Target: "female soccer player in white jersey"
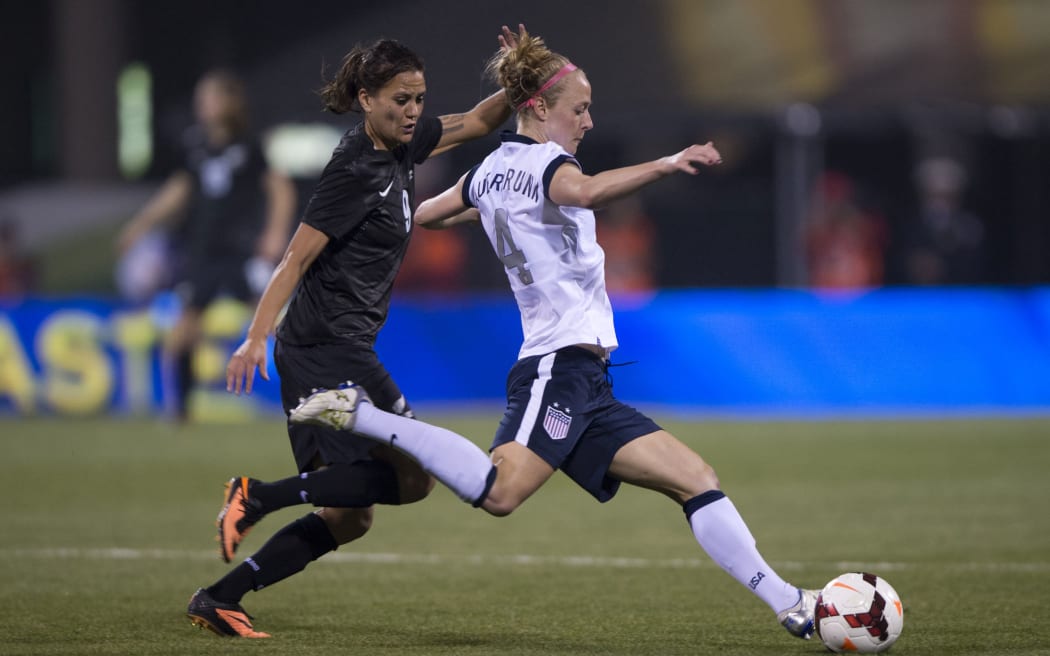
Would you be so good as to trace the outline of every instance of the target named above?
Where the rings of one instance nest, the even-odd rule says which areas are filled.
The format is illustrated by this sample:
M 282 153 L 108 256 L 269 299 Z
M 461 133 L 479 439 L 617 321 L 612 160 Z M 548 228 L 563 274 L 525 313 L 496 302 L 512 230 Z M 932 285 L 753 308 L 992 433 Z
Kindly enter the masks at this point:
M 559 469 L 603 503 L 612 498 L 622 481 L 659 492 L 681 504 L 697 542 L 720 566 L 767 604 L 791 634 L 808 639 L 812 633 L 816 591 L 799 589 L 783 580 L 763 559 L 746 524 L 721 489 L 714 470 L 701 457 L 641 413 L 614 398 L 607 376 L 608 355 L 618 344 L 604 280 L 604 253 L 596 241 L 593 209 L 673 173 L 697 174 L 697 167 L 720 164 L 720 154 L 711 144 L 693 145 L 676 154 L 634 166 L 585 176 L 574 154 L 591 127 L 591 87 L 584 72 L 536 38 L 522 34 L 516 47 L 499 52 L 488 66 L 517 112 L 517 133 L 504 132 L 501 146 L 448 190 L 419 206 L 414 221 L 432 228 L 479 219 L 504 266 L 521 313 L 524 339 L 517 362 L 508 374 L 508 407 L 494 438 L 490 459 L 468 440 L 446 430 L 378 410 L 356 384 L 312 394 L 291 412 L 291 422 L 322 423 L 375 438 L 416 458 L 424 468 L 466 500 L 498 517 L 511 513 Z

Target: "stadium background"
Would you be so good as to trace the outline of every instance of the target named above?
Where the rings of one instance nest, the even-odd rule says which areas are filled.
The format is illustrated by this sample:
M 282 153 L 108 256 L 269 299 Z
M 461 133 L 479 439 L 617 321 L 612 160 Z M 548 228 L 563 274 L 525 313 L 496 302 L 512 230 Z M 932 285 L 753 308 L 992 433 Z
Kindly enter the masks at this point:
M 197 390 L 196 421 L 181 426 L 157 419 L 167 399 L 155 347 L 172 314 L 169 296 L 129 299 L 120 285 L 113 236 L 172 166 L 170 145 L 190 119 L 191 86 L 204 68 L 229 64 L 247 77 L 256 127 L 272 135 L 276 153 L 308 194 L 314 170 L 350 119 L 321 115 L 313 89 L 353 43 L 391 35 L 417 48 L 428 61 L 428 112 L 459 111 L 492 89 L 479 75 L 500 24 L 522 21 L 585 68 L 595 85 L 595 127 L 580 151 L 590 171 L 672 152 L 695 140 L 715 140 L 727 164 L 696 178 L 664 180 L 601 218 L 606 244 L 622 346 L 616 360 L 639 363 L 613 370 L 617 395 L 650 408 L 655 419 L 712 463 L 772 566 L 798 585 L 815 588 L 843 571 L 871 571 L 889 579 L 905 601 L 905 628 L 894 655 L 1046 656 L 1050 642 L 1050 578 L 1047 464 L 1050 460 L 1050 229 L 1048 225 L 1050 4 L 1041 0 L 667 0 L 590 2 L 481 0 L 329 1 L 11 0 L 0 5 L 0 272 L 22 269 L 26 286 L 0 295 L 0 654 L 184 655 L 244 649 L 267 654 L 672 656 L 826 653 L 819 644 L 790 640 L 764 607 L 699 551 L 679 510 L 659 495 L 630 487 L 602 506 L 558 474 L 508 520 L 492 520 L 439 486 L 424 503 L 377 511 L 377 529 L 285 582 L 247 598 L 246 606 L 273 640 L 232 645 L 191 629 L 183 613 L 192 590 L 228 571 L 211 547 L 222 482 L 242 473 L 272 480 L 290 475 L 287 440 L 270 385 L 250 401 L 223 393 L 217 379 L 250 309 L 222 303 L 211 308 L 196 365 L 207 381 Z M 486 446 L 500 416 L 503 379 L 520 339 L 517 315 L 487 246 L 468 230 L 449 242 L 418 231 L 379 349 L 421 414 Z M 906 244 L 921 202 L 916 173 L 929 158 L 950 158 L 968 174 L 963 203 L 983 228 L 978 271 L 934 285 L 918 285 L 907 272 Z M 808 251 L 812 218 L 842 199 L 884 228 L 878 283 L 824 287 Z M 463 147 L 420 168 L 419 192 L 445 184 L 490 148 L 491 141 Z M 270 517 L 241 546 L 246 555 L 306 509 L 296 506 Z
M 0 411 L 7 415 L 157 414 L 167 395 L 154 350 L 171 308 L 120 295 L 112 236 L 173 165 L 170 146 L 189 121 L 191 87 L 200 72 L 217 65 L 232 66 L 247 79 L 255 127 L 269 136 L 273 156 L 294 175 L 305 200 L 337 134 L 353 119 L 321 114 L 314 90 L 351 45 L 381 36 L 398 37 L 428 60 L 428 113 L 460 111 L 493 89 L 480 72 L 500 24 L 522 21 L 586 69 L 595 87 L 595 128 L 579 153 L 586 168 L 595 171 L 673 152 L 690 142 L 714 140 L 727 160 L 721 170 L 655 184 L 609 220 L 635 229 L 607 235 L 630 258 L 641 246 L 643 265 L 614 292 L 623 347 L 616 359 L 640 363 L 617 372 L 617 390 L 625 399 L 682 412 L 749 414 L 1044 413 L 1050 406 L 1050 303 L 1045 285 L 1050 281 L 1050 193 L 1045 184 L 1050 166 L 1050 5 L 1022 0 L 820 1 L 727 0 L 579 3 L 435 2 L 349 3 L 216 2 L 142 3 L 125 0 L 53 0 L 8 6 L 0 30 L 0 65 L 6 85 L 0 116 L 0 217 L 15 229 L 17 251 L 33 266 L 32 286 L 0 298 Z M 497 404 L 521 333 L 502 275 L 478 232 L 452 239 L 418 233 L 379 352 L 416 403 Z M 966 174 L 961 203 L 983 226 L 979 272 L 919 289 L 907 271 L 906 239 L 921 207 L 916 171 L 929 158 L 952 159 Z M 807 225 L 829 200 L 818 193 L 829 180 L 845 179 L 856 210 L 877 219 L 883 232 L 876 283 L 820 289 L 808 258 Z M 215 307 L 200 357 L 199 419 L 232 419 L 272 410 L 275 390 L 266 385 L 252 402 L 225 397 L 219 382 L 226 353 L 243 331 L 246 308 Z M 424 195 L 451 181 L 492 146 L 484 139 L 425 165 L 419 177 Z

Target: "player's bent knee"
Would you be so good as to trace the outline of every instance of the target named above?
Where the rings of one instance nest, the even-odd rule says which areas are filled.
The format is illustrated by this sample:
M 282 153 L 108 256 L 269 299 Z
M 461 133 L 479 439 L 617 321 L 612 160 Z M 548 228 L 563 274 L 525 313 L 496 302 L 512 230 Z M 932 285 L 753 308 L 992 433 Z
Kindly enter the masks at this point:
M 317 512 L 325 522 L 336 542 L 341 545 L 348 543 L 365 535 L 371 529 L 374 514 L 372 508 L 322 508 Z
M 707 489 L 720 489 L 720 482 L 716 471 L 704 460 L 702 470 L 699 475 L 698 478 Z
M 485 501 L 481 504 L 481 508 L 490 514 L 496 517 L 505 517 L 511 514 L 515 509 L 521 505 L 525 499 L 517 495 L 500 490 L 498 484 L 493 487 Z
M 688 483 L 681 492 L 677 495 L 680 501 L 685 501 L 697 495 L 710 491 L 720 489 L 720 481 L 714 469 L 705 463 L 700 467 L 688 474 Z
M 421 500 L 427 497 L 434 488 L 435 484 L 434 478 L 422 472 L 420 475 L 403 476 L 399 481 L 401 504 L 413 503 Z
M 487 500 L 482 504 L 481 508 L 493 516 L 498 517 L 505 517 L 511 514 L 517 506 L 509 504 L 502 504 L 488 500 Z
M 390 463 L 395 469 L 397 473 L 398 497 L 398 504 L 404 504 L 413 503 L 426 498 L 435 486 L 435 479 L 426 472 L 418 462 L 403 454 L 384 447 L 378 452 L 382 459 Z
M 720 481 L 714 469 L 704 461 L 698 460 L 695 466 L 691 466 L 686 470 L 681 470 L 663 486 L 656 486 L 658 490 L 682 503 L 706 492 L 720 489 Z

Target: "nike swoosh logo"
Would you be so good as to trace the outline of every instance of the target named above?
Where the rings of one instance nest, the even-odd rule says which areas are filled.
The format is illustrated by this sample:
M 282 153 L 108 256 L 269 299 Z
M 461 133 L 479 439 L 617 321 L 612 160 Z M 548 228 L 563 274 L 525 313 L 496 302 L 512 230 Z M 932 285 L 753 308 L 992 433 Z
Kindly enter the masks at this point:
M 378 192 L 381 198 L 385 198 L 389 193 L 392 187 L 393 183 L 393 178 L 388 185 L 387 188 L 382 191 Z

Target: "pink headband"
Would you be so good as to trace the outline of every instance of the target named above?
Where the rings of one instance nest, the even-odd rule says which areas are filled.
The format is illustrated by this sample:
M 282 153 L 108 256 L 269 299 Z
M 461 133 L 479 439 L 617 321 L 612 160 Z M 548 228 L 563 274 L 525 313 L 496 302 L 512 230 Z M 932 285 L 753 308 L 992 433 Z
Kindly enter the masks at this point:
M 527 100 L 520 104 L 517 108 L 518 112 L 528 106 L 533 106 L 536 98 L 555 84 L 564 77 L 578 68 L 573 63 L 567 63 L 558 71 Z

